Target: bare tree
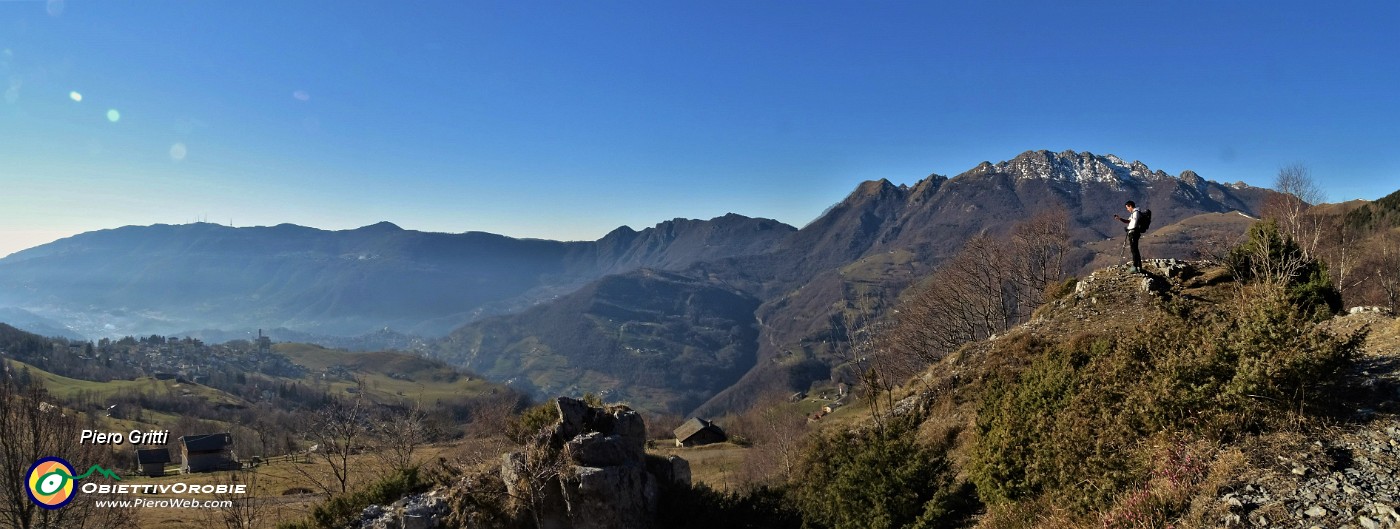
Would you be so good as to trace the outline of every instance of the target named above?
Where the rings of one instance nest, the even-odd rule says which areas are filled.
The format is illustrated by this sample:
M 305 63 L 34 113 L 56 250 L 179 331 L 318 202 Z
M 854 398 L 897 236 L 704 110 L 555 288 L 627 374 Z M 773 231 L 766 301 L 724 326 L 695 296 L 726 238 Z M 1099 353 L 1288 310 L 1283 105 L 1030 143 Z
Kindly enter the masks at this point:
M 1323 220 L 1317 216 L 1308 214 L 1309 207 L 1322 202 L 1326 198 L 1313 179 L 1310 169 L 1302 163 L 1293 163 L 1280 168 L 1274 183 L 1274 190 L 1279 193 L 1266 200 L 1263 213 L 1265 217 L 1276 219 L 1282 232 L 1297 242 L 1307 258 L 1315 256 L 1324 232 Z
M 222 527 L 226 529 L 257 529 L 270 526 L 272 521 L 266 514 L 265 505 L 256 497 L 259 478 L 258 472 L 251 470 L 229 472 L 219 484 L 228 485 L 245 485 L 247 493 L 237 494 L 230 492 L 215 494 L 215 501 L 223 502 L 219 508 L 205 510 L 207 524 L 216 527 Z
M 392 473 L 406 470 L 414 465 L 414 453 L 430 440 L 434 433 L 427 419 L 427 413 L 422 408 L 420 403 L 416 401 L 406 409 L 389 411 L 381 416 L 377 430 L 380 448 L 376 453 Z
M 567 446 L 556 447 L 551 443 L 552 427 L 541 430 L 526 446 L 523 451 L 507 454 L 502 477 L 507 485 L 507 494 L 530 512 L 537 528 L 546 527 L 544 520 L 549 512 L 562 512 L 566 507 L 555 504 L 562 501 L 562 482 L 568 475 L 572 466 Z
M 94 495 L 78 494 L 68 505 L 56 510 L 43 509 L 31 501 L 25 491 L 28 487 L 26 480 L 29 469 L 40 458 L 50 456 L 63 457 L 75 466 L 100 465 L 113 468 L 112 453 L 103 446 L 90 444 L 76 444 L 81 429 L 74 415 L 49 401 L 49 396 L 38 384 L 19 389 L 12 379 L 8 361 L 0 360 L 6 369 L 0 375 L 0 526 L 22 529 L 72 529 L 118 527 L 132 525 L 136 514 L 129 508 L 96 508 Z
M 769 406 L 759 413 L 763 422 L 761 446 L 773 452 L 776 457 L 771 458 L 779 464 L 779 477 L 784 481 L 794 473 L 805 433 L 806 419 L 783 406 Z
M 1378 246 L 1377 282 L 1384 296 L 1385 303 L 1392 311 L 1400 310 L 1400 235 L 1392 231 L 1385 234 L 1380 239 Z
M 1016 318 L 1023 319 L 1044 301 L 1043 295 L 1047 286 L 1065 278 L 1065 256 L 1069 248 L 1069 215 L 1064 209 L 1053 209 L 1040 213 L 1019 224 L 1013 229 L 1011 250 L 1015 255 L 1011 256 L 1019 300 Z
M 1331 215 L 1324 219 L 1325 231 L 1330 235 L 1322 239 L 1317 251 L 1320 258 L 1326 263 L 1333 282 L 1346 300 L 1359 299 L 1369 276 L 1363 270 L 1368 255 L 1368 247 L 1365 235 L 1361 229 L 1346 222 L 1345 215 Z
M 846 366 L 855 371 L 859 378 L 856 388 L 870 410 L 872 419 L 877 428 L 883 428 L 884 422 L 893 405 L 892 390 L 902 378 L 900 366 L 888 362 L 893 358 L 878 356 L 875 341 L 883 322 L 877 319 L 883 305 L 883 292 L 863 291 L 846 282 L 843 287 L 843 301 L 840 315 L 841 325 L 845 332 L 845 340 L 838 341 L 836 352 Z
M 1063 279 L 1064 256 L 1068 248 L 1067 216 L 1062 212 L 1053 211 L 1038 215 L 1013 227 L 1009 237 L 995 237 L 986 233 L 972 238 L 939 269 L 913 291 L 895 311 L 895 324 L 885 336 L 885 347 L 896 355 L 917 359 L 925 364 L 933 362 L 965 343 L 986 338 L 1001 333 L 1030 316 L 1033 310 L 1044 302 L 1044 293 L 1049 285 Z
M 353 474 L 359 473 L 350 460 L 369 443 L 371 421 L 369 405 L 360 392 L 351 400 L 334 399 L 319 411 L 305 433 L 308 442 L 313 445 L 312 455 L 326 464 L 331 472 L 329 476 L 313 472 L 302 465 L 293 466 L 328 495 L 347 492 Z
M 472 405 L 469 435 L 479 438 L 505 437 L 508 425 L 521 407 L 521 396 L 513 391 L 506 391 L 476 400 Z
M 1359 268 L 1358 274 L 1363 282 L 1359 298 L 1365 304 L 1383 305 L 1393 310 L 1400 310 L 1400 232 L 1389 231 L 1378 234 L 1367 240 L 1365 245 L 1367 251 Z

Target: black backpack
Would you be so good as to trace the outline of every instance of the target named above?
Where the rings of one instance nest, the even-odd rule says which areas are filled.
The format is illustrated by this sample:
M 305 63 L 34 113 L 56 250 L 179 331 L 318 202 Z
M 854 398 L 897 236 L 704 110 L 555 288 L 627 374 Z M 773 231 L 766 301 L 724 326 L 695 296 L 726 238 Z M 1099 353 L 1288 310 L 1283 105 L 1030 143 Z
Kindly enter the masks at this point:
M 1151 224 L 1152 214 L 1150 210 L 1144 208 L 1138 210 L 1138 219 L 1136 228 L 1138 233 L 1143 233 L 1149 229 Z

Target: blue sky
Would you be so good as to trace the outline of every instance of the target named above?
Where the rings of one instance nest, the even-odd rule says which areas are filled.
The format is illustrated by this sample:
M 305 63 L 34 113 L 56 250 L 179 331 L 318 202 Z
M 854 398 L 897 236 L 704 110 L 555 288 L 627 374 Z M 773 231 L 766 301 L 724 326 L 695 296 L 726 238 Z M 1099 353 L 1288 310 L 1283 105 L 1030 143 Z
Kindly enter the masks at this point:
M 0 255 L 84 231 L 132 224 L 181 223 L 199 219 L 242 226 L 293 223 L 338 230 L 388 220 L 410 229 L 454 232 L 480 230 L 521 237 L 592 240 L 625 223 L 639 229 L 673 217 L 707 218 L 733 212 L 803 225 L 867 178 L 912 183 L 931 173 L 951 175 L 1034 148 L 1110 153 L 1176 174 L 1189 168 L 1212 180 L 1268 186 L 1280 165 L 1305 162 L 1330 199 L 1377 198 L 1400 188 L 1400 3 L 1210 2 L 837 2 L 815 1 L 595 2 L 25 1 L 0 1 Z

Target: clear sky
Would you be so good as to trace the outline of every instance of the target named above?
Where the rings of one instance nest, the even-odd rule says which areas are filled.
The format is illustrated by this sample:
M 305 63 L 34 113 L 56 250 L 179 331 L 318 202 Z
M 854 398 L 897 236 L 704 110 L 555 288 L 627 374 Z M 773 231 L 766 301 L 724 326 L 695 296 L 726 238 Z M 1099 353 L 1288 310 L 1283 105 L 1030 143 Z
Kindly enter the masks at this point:
M 1281 165 L 1304 162 L 1331 199 L 1378 198 L 1400 187 L 1400 2 L 1090 2 L 694 1 L 182 1 L 0 0 L 0 256 L 82 231 L 136 224 L 210 221 L 241 226 L 292 223 L 339 230 L 389 220 L 409 229 L 454 232 L 480 230 L 520 237 L 595 239 L 623 223 L 640 229 L 674 217 L 707 218 L 733 212 L 803 225 L 867 178 L 912 183 L 932 172 L 950 176 L 1036 148 L 1114 154 L 1175 174 L 1189 168 L 1212 180 L 1268 185 Z

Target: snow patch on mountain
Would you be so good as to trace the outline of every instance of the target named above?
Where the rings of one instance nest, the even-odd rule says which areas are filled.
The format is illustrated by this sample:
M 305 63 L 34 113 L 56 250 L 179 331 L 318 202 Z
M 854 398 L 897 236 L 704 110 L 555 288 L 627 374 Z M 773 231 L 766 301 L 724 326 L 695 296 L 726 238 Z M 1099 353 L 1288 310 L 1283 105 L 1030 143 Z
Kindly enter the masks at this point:
M 1096 155 L 1086 152 L 1065 151 L 1058 153 L 1042 150 L 1026 152 L 1009 161 L 998 163 L 988 168 L 992 171 L 1010 175 L 1019 180 L 1024 179 L 1046 180 L 1085 183 L 1095 182 L 1108 184 L 1117 187 L 1124 183 L 1144 183 L 1170 179 L 1169 175 L 1159 170 L 1155 172 L 1140 161 L 1128 162 L 1114 155 Z

